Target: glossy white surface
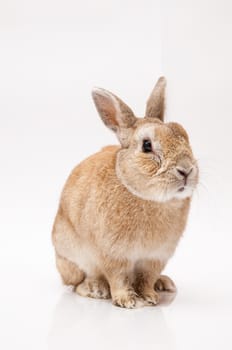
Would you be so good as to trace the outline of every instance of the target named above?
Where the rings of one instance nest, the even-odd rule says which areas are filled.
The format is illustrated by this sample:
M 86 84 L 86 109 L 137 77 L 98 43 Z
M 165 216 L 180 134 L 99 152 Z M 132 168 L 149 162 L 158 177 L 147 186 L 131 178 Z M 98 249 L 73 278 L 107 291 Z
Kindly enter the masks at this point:
M 69 289 L 62 286 L 54 270 L 44 264 L 36 266 L 27 264 L 18 266 L 16 276 L 14 268 L 8 276 L 1 275 L 4 280 L 1 289 L 1 310 L 0 317 L 1 337 L 0 343 L 2 349 L 42 349 L 59 350 L 74 347 L 81 347 L 85 349 L 152 349 L 205 349 L 231 349 L 232 343 L 231 327 L 232 315 L 231 288 L 227 288 L 226 284 L 213 283 L 211 289 L 206 278 L 201 281 L 193 276 L 191 284 L 180 280 L 178 293 L 174 301 L 170 300 L 176 296 L 168 293 L 164 299 L 169 305 L 162 304 L 156 307 L 149 307 L 133 310 L 121 309 L 111 305 L 110 301 L 101 301 L 83 298 L 73 293 Z

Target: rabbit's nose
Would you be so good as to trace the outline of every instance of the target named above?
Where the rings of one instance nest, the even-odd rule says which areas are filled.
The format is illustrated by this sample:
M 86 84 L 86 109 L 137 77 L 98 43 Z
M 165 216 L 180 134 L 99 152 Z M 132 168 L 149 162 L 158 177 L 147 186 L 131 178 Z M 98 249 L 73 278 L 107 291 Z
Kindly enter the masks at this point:
M 187 178 L 192 171 L 193 170 L 192 166 L 190 169 L 186 169 L 181 167 L 178 167 L 176 168 L 178 173 L 186 179 L 187 179 Z

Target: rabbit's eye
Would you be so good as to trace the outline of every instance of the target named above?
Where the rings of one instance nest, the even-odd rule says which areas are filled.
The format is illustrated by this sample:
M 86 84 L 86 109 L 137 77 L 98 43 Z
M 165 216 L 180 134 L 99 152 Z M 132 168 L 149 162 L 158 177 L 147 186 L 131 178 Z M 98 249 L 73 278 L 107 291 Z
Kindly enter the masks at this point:
M 143 140 L 143 143 L 142 148 L 143 152 L 148 153 L 148 152 L 152 152 L 152 145 L 151 141 L 146 139 L 147 140 Z

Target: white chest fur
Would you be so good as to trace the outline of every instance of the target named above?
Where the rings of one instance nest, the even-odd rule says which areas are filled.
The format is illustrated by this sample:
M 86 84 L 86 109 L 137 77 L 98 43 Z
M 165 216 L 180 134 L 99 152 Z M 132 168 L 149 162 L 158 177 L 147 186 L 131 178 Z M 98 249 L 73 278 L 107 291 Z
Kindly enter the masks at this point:
M 171 242 L 165 242 L 161 244 L 160 245 L 148 248 L 149 247 L 137 246 L 131 247 L 126 254 L 126 258 L 132 262 L 135 263 L 142 260 L 157 260 L 162 262 L 166 262 L 173 254 L 175 250 L 176 244 L 177 243 Z

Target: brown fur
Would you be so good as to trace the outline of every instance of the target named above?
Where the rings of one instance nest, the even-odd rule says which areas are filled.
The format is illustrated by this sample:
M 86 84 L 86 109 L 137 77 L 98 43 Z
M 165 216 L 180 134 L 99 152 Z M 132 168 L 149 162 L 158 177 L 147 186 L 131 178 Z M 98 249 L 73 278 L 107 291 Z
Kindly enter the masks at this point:
M 157 304 L 159 299 L 158 290 L 175 290 L 175 284 L 166 276 L 161 276 L 161 272 L 169 259 L 173 254 L 185 227 L 189 210 L 192 190 L 196 185 L 198 176 L 198 169 L 190 148 L 187 135 L 183 128 L 175 123 L 163 124 L 159 119 L 148 117 L 144 119 L 135 118 L 128 106 L 122 106 L 123 102 L 104 90 L 93 93 L 98 110 L 106 125 L 117 133 L 122 146 L 108 146 L 85 160 L 74 169 L 68 179 L 63 190 L 58 211 L 53 228 L 53 242 L 57 257 L 57 266 L 65 284 L 73 284 L 80 295 L 98 298 L 107 298 L 111 295 L 114 304 L 130 308 L 137 306 L 138 296 L 146 303 Z M 189 171 L 188 183 L 191 190 L 181 197 L 178 190 L 184 180 L 177 171 L 178 166 Z M 150 153 L 141 152 L 141 143 L 147 131 L 155 149 Z M 163 96 L 162 90 L 158 95 Z

